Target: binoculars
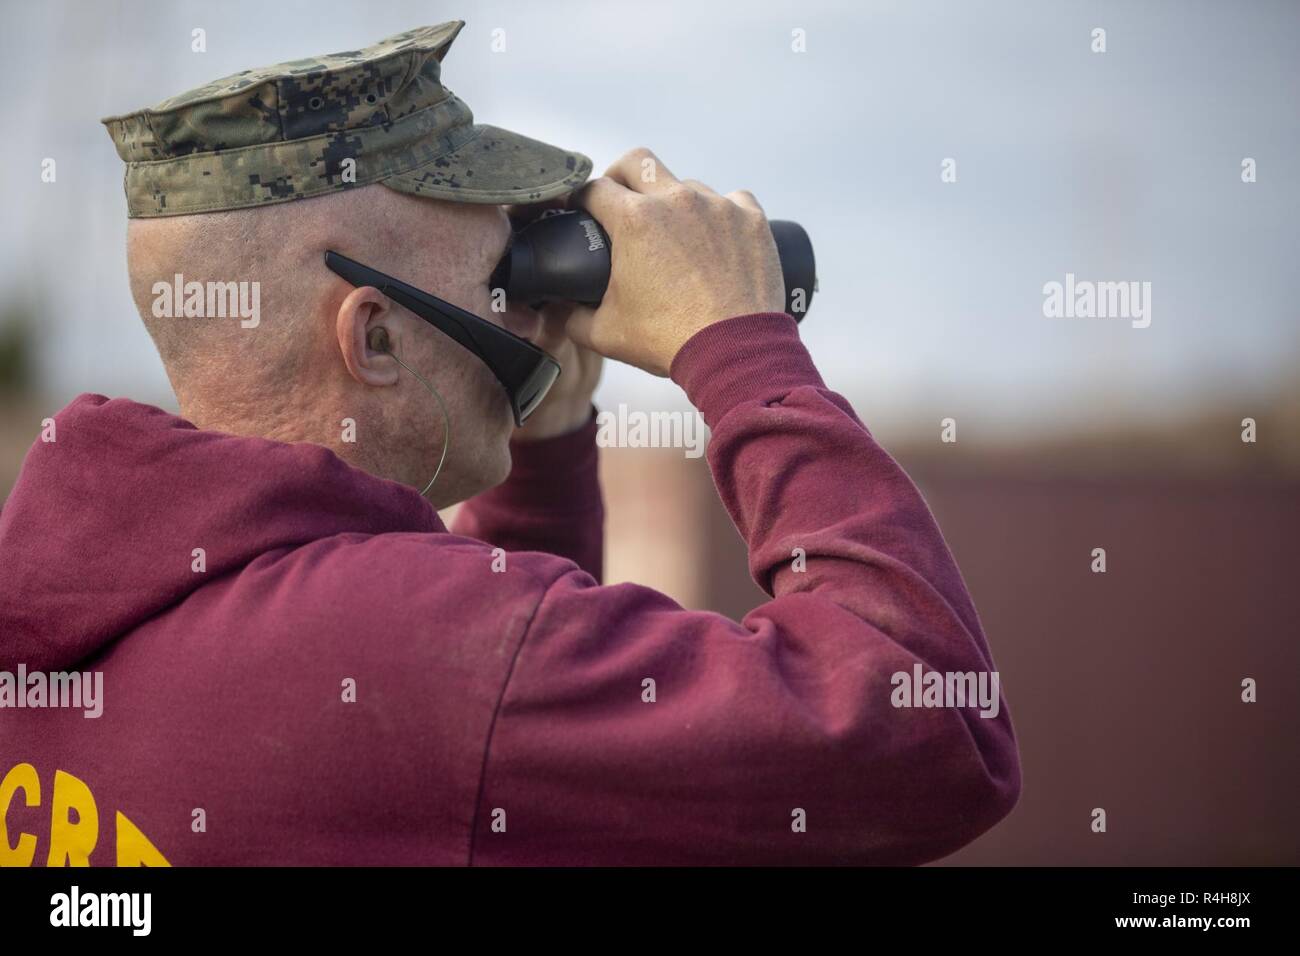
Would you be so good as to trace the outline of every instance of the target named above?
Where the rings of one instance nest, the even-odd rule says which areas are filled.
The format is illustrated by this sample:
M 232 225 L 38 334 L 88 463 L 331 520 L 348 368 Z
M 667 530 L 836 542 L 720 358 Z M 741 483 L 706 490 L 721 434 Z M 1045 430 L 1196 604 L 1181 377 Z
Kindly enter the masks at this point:
M 490 289 L 504 289 L 508 297 L 517 297 L 533 305 L 548 301 L 571 301 L 594 306 L 600 303 L 608 285 L 611 267 L 610 238 L 589 211 L 579 210 L 552 210 L 515 233 L 512 244 L 490 278 Z M 806 314 L 816 287 L 815 261 L 811 242 L 805 230 L 796 222 L 775 220 L 769 222 L 781 263 L 786 295 L 786 310 L 798 321 Z

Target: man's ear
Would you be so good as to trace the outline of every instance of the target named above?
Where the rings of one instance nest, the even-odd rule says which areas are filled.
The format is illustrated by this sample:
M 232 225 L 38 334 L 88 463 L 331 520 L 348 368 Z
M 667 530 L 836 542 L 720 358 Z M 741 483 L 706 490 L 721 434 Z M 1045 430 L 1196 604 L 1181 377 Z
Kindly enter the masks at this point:
M 396 385 L 399 373 L 397 364 L 386 350 L 376 350 L 372 345 L 382 345 L 386 339 L 391 349 L 397 335 L 394 310 L 388 298 L 373 287 L 359 287 L 350 292 L 340 305 L 336 317 L 336 332 L 342 357 L 349 372 L 358 382 L 370 386 Z

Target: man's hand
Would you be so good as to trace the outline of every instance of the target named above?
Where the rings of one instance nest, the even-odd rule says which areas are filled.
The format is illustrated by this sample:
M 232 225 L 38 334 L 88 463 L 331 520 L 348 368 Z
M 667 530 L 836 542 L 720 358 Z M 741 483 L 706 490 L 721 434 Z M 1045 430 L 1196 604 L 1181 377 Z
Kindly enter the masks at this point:
M 579 345 L 661 376 L 667 375 L 674 357 L 686 341 L 706 326 L 740 314 L 785 311 L 785 292 L 779 257 L 764 212 L 750 192 L 740 191 L 723 196 L 696 181 L 680 181 L 646 148 L 627 153 L 574 196 L 572 203 L 588 209 L 610 235 L 612 263 L 610 284 L 598 309 L 575 306 L 567 324 L 568 335 Z
M 541 403 L 530 416 L 527 423 L 514 431 L 513 441 L 537 441 L 570 433 L 585 425 L 591 415 L 592 397 L 601 375 L 603 359 L 599 354 L 575 344 L 564 329 L 572 308 L 572 303 L 552 302 L 541 307 L 542 323 L 540 335 L 534 343 L 560 362 L 562 372 Z M 505 206 L 513 229 L 521 229 L 549 209 L 564 209 L 566 199 L 562 197 L 538 203 Z

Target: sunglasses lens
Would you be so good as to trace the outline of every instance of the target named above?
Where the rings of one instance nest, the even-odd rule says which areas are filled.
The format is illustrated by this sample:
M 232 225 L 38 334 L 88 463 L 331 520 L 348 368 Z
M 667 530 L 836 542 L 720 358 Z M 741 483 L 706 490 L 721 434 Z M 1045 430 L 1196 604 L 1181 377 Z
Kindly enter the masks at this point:
M 560 366 L 548 356 L 544 356 L 516 395 L 516 402 L 518 423 L 522 424 L 544 398 L 560 373 Z

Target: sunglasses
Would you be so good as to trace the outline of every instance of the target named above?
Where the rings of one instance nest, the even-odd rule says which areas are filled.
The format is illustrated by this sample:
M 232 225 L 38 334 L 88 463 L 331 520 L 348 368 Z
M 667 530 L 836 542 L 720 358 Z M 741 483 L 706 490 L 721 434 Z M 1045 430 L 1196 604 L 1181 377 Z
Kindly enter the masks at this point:
M 561 372 L 559 363 L 536 345 L 474 314 L 399 280 L 332 251 L 326 251 L 325 258 L 326 267 L 355 287 L 373 287 L 427 322 L 471 352 L 484 363 L 505 389 L 517 427 L 525 421 L 543 399 Z

